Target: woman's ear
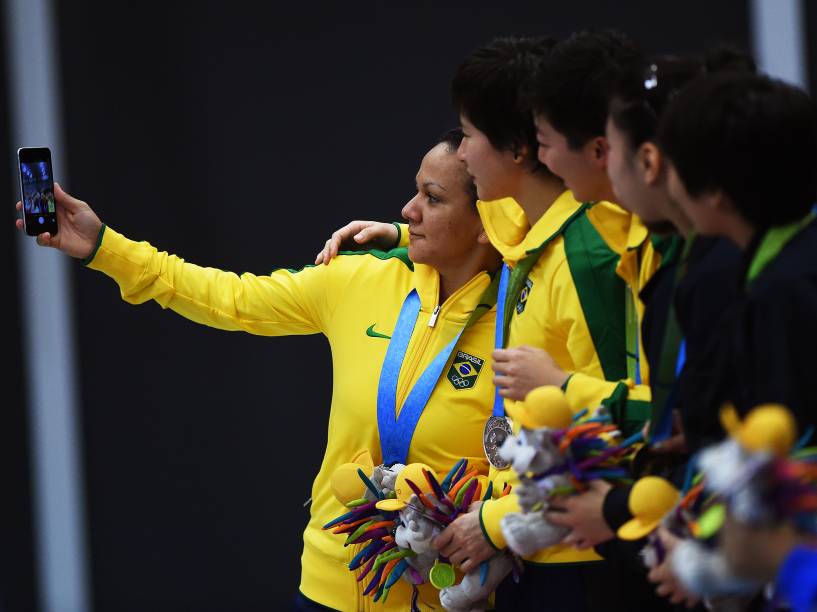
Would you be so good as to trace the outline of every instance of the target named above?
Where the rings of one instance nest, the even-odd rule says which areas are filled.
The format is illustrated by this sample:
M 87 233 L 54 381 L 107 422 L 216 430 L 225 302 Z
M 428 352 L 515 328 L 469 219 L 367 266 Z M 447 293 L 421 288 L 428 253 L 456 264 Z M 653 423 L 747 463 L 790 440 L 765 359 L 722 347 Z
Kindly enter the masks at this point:
M 605 136 L 597 136 L 589 141 L 586 146 L 588 147 L 592 159 L 602 168 L 606 168 L 609 151 L 609 144 Z
M 648 185 L 653 186 L 657 183 L 662 174 L 664 165 L 661 151 L 653 142 L 645 142 L 639 148 L 637 155 L 637 162 L 645 183 Z
M 477 240 L 478 244 L 490 244 L 490 241 L 484 228 L 482 226 L 478 235 Z
M 523 144 L 523 145 L 513 147 L 513 159 L 514 163 L 519 164 L 524 163 L 528 156 L 529 152 L 529 146 Z

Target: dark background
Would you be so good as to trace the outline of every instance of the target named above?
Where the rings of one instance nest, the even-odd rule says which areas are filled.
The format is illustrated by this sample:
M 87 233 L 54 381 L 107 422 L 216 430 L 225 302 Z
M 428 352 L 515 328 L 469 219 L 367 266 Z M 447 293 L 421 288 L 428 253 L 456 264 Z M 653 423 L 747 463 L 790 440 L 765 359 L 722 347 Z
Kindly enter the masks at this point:
M 744 1 L 687 0 L 675 3 L 631 1 L 401 3 L 347 2 L 112 2 L 108 0 L 76 0 L 57 4 L 66 159 L 54 159 L 55 175 L 71 193 L 89 202 L 110 227 L 201 264 L 257 273 L 309 263 L 333 229 L 353 218 L 395 219 L 411 194 L 418 161 L 438 134 L 457 122 L 448 102 L 448 81 L 460 59 L 496 34 L 564 34 L 581 27 L 613 26 L 629 33 L 652 52 L 692 52 L 724 40 L 750 49 L 748 9 Z M 330 358 L 323 337 L 269 339 L 195 326 L 153 304 L 135 308 L 124 303 L 109 278 L 71 265 L 77 314 L 80 416 L 94 608 L 98 610 L 280 610 L 297 590 L 302 530 L 308 515 L 303 506 L 322 455 L 331 381 Z M 6 373 L 7 402 L 0 414 L 0 471 L 12 494 L 2 504 L 0 604 L 10 610 L 35 610 L 37 586 L 32 545 L 27 422 L 22 374 L 17 366 Z M 2 256 L 12 295 L 17 296 L 18 263 L 9 214 Z M 8 202 L 17 200 L 12 169 L 0 164 L 0 184 Z M 20 328 L 12 323 L 8 342 L 14 363 L 21 363 Z M 0 97 L 0 140 L 8 142 L 6 97 Z M 18 321 L 17 298 L 7 300 L 8 321 Z M 8 143 L 9 156 L 19 143 Z

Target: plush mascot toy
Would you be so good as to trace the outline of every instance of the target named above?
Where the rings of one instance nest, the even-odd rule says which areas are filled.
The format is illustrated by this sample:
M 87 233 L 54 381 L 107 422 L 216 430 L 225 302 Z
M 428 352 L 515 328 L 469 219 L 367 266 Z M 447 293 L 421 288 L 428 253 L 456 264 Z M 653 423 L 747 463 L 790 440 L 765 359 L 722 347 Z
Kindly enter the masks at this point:
M 351 571 L 360 570 L 357 580 L 371 579 L 363 593 L 373 596 L 374 601 L 385 601 L 391 588 L 397 580 L 404 579 L 415 587 L 411 610 L 417 610 L 417 585 L 428 582 L 440 590 L 440 600 L 444 608 L 452 612 L 466 612 L 486 609 L 490 595 L 502 579 L 517 566 L 509 553 L 499 553 L 465 576 L 457 583 L 457 574 L 447 560 L 441 557 L 432 544 L 433 539 L 475 501 L 489 499 L 493 494 L 492 484 L 474 468 L 470 470 L 466 460 L 460 460 L 441 482 L 429 465 L 417 464 L 372 467 L 369 453 L 359 453 L 353 461 L 339 467 L 333 475 L 332 486 L 334 494 L 350 511 L 327 523 L 324 528 L 347 536 L 346 545 L 364 545 L 349 565 Z M 506 487 L 502 494 L 509 494 L 510 488 Z
M 682 540 L 674 549 L 671 559 L 673 572 L 688 591 L 710 600 L 727 597 L 747 596 L 760 590 L 762 585 L 735 575 L 719 547 L 721 530 L 727 511 L 740 522 L 749 525 L 771 525 L 807 506 L 810 499 L 816 508 L 813 490 L 803 480 L 802 463 L 789 457 L 796 441 L 796 425 L 789 411 L 780 405 L 766 404 L 753 409 L 742 422 L 733 407 L 727 406 L 721 413 L 721 421 L 729 435 L 727 439 L 702 451 L 696 462 L 701 473 L 681 497 L 670 484 L 653 477 L 642 478 L 633 488 L 629 501 L 634 518 L 619 530 L 618 535 L 623 539 L 634 540 L 649 535 L 646 559 L 659 563 L 664 559 L 661 542 L 652 531 L 661 523 Z M 814 512 L 807 517 L 813 522 Z
M 727 439 L 702 451 L 697 463 L 704 478 L 703 489 L 714 498 L 691 526 L 692 538 L 686 539 L 677 546 L 671 559 L 674 572 L 685 588 L 706 598 L 750 594 L 761 589 L 762 585 L 740 578 L 734 574 L 718 546 L 720 529 L 725 518 L 727 505 L 734 516 L 744 523 L 769 522 L 773 517 L 773 509 L 766 497 L 767 481 L 763 474 L 777 460 L 788 456 L 796 441 L 796 425 L 789 411 L 782 406 L 769 404 L 756 407 L 741 422 L 733 407 L 728 406 L 721 411 L 721 421 L 729 435 Z
M 500 450 L 501 456 L 519 476 L 520 483 L 515 489 L 522 512 L 509 514 L 502 518 L 501 527 L 509 548 L 520 556 L 527 556 L 561 541 L 568 533 L 567 529 L 553 525 L 547 521 L 544 514 L 549 496 L 553 491 L 569 486 L 568 477 L 562 472 L 536 480 L 535 476 L 564 463 L 564 459 L 554 438 L 553 432 L 565 429 L 571 424 L 573 415 L 561 391 L 554 387 L 541 387 L 530 392 L 523 403 L 507 406 L 507 412 L 521 427 L 518 435 L 507 437 Z
M 796 424 L 790 412 L 781 405 L 767 404 L 756 407 L 741 422 L 733 406 L 727 406 L 721 412 L 721 421 L 729 436 L 726 440 L 703 451 L 698 464 L 706 479 L 706 486 L 708 490 L 718 495 L 729 504 L 731 513 L 742 522 L 749 523 L 767 522 L 773 519 L 774 508 L 763 497 L 770 484 L 764 474 L 775 462 L 788 456 L 796 443 Z
M 521 512 L 505 515 L 500 524 L 510 550 L 523 557 L 559 543 L 568 534 L 566 529 L 552 525 L 545 516 L 549 500 L 556 495 L 567 495 L 584 490 L 590 480 L 602 478 L 615 482 L 627 482 L 628 472 L 622 463 L 631 458 L 634 444 L 644 438 L 641 432 L 624 441 L 603 407 L 588 415 L 588 410 L 574 416 L 562 391 L 556 387 L 549 386 L 535 389 L 528 394 L 523 402 L 508 405 L 506 409 L 510 417 L 521 426 L 518 435 L 508 437 L 499 452 L 519 476 L 520 484 L 515 488 Z

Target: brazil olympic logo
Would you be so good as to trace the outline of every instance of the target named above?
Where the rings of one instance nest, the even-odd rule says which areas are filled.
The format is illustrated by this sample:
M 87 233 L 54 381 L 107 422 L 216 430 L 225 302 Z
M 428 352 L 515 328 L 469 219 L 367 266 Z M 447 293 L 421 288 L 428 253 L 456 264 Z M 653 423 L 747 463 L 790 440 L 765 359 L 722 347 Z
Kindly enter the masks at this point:
M 484 360 L 480 358 L 458 350 L 446 377 L 456 390 L 471 389 L 475 384 L 479 374 L 484 364 Z
M 528 300 L 530 293 L 533 284 L 529 277 L 525 281 L 525 285 L 522 289 L 520 293 L 518 301 L 516 305 L 516 310 L 518 316 L 525 310 L 527 300 Z

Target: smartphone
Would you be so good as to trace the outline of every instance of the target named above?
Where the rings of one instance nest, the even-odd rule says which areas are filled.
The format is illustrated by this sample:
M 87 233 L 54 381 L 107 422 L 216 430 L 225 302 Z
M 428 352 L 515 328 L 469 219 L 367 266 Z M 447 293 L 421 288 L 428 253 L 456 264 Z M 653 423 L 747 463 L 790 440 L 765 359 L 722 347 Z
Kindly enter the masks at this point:
M 25 147 L 17 150 L 21 190 L 21 197 L 23 204 L 23 217 L 24 227 L 27 234 L 33 236 L 48 232 L 52 235 L 56 234 L 58 230 L 52 166 L 50 149 L 44 147 Z

